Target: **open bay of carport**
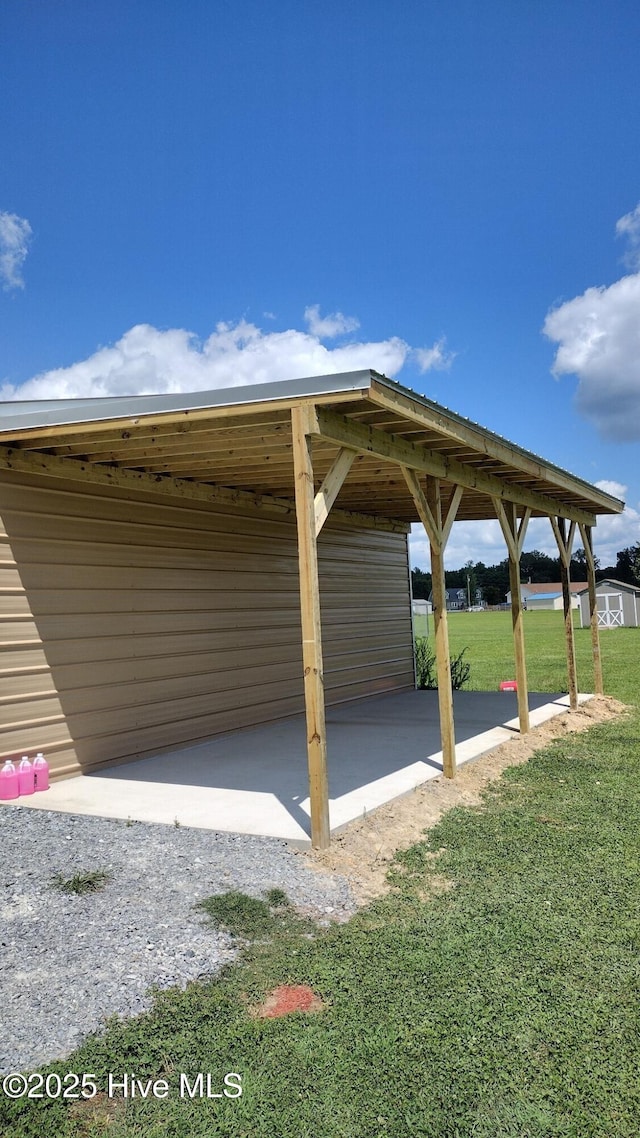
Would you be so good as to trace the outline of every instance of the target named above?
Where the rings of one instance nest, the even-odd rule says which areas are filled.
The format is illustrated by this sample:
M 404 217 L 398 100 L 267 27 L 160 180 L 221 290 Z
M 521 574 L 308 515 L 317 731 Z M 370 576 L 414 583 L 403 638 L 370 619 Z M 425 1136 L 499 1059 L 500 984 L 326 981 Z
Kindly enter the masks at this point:
M 267 724 L 225 734 L 159 754 L 54 783 L 48 792 L 20 799 L 15 803 L 24 807 L 275 837 L 308 846 L 310 839 L 308 780 L 304 715 L 296 715 Z M 326 708 L 331 830 L 335 830 L 442 773 L 437 691 L 409 691 L 379 695 Z M 454 692 L 457 764 L 472 760 L 518 734 L 517 698 L 514 692 Z M 568 710 L 569 696 L 529 693 L 532 727 Z

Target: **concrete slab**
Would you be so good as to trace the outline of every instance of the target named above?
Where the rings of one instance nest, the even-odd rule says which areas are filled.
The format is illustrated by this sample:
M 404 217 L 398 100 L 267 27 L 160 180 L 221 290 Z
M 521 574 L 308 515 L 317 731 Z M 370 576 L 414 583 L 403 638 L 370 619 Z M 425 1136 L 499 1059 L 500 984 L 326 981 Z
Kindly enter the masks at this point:
M 49 791 L 11 803 L 29 808 L 187 826 L 276 837 L 308 845 L 310 828 L 304 716 L 299 715 L 265 725 L 220 736 L 153 757 L 104 770 L 98 775 L 79 776 L 52 784 Z M 411 691 L 381 695 L 327 709 L 331 829 L 336 829 L 442 773 L 437 697 L 436 691 Z M 517 700 L 515 693 L 454 692 L 457 761 L 460 765 L 492 749 L 518 733 Z M 532 727 L 568 710 L 568 696 L 531 693 L 530 702 Z M 582 694 L 581 703 L 592 697 Z

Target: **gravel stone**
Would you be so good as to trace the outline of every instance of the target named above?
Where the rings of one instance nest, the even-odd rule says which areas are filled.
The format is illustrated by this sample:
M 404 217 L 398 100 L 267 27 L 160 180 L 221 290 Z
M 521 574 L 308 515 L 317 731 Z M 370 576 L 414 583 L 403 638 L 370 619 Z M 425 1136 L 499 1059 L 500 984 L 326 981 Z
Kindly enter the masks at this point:
M 302 856 L 282 840 L 25 809 L 4 804 L 0 810 L 2 865 L 0 873 L 0 1000 L 1 1006 L 0 1073 L 29 1070 L 65 1056 L 77 1046 L 85 1035 L 100 1028 L 108 1015 L 131 1016 L 151 1007 L 150 988 L 184 987 L 189 981 L 214 974 L 237 955 L 237 944 L 231 937 L 208 926 L 195 904 L 210 895 L 238 890 L 260 898 L 270 888 L 282 888 L 295 906 L 321 923 L 347 919 L 357 908 L 346 878 L 309 869 Z M 65 894 L 52 886 L 52 879 L 95 870 L 108 871 L 110 879 L 100 891 L 83 895 Z

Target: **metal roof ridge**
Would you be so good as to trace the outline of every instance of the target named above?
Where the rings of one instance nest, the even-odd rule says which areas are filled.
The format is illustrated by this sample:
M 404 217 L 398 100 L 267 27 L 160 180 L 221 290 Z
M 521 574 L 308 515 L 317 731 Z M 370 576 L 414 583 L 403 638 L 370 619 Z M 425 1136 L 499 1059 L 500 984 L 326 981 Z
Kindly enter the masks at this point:
M 149 412 L 186 410 L 253 402 L 266 402 L 289 397 L 301 397 L 369 389 L 373 373 L 369 368 L 355 371 L 335 373 L 254 384 L 242 384 L 190 392 L 172 392 L 126 395 L 107 395 L 72 398 L 0 401 L 0 411 L 14 409 L 16 418 L 22 415 L 50 414 L 58 410 L 109 408 L 109 417 L 119 417 L 114 408 L 118 404 L 124 413 L 145 414 L 145 405 L 151 401 L 155 406 L 146 408 Z M 81 417 L 77 420 L 67 420 L 81 422 L 85 419 Z

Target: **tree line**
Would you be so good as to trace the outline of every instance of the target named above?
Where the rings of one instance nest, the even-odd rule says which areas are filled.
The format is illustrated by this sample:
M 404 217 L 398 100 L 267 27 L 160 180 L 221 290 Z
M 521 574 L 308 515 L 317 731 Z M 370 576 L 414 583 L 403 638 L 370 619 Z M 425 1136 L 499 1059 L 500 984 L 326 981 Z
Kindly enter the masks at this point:
M 489 605 L 504 604 L 509 587 L 509 559 L 505 559 L 495 565 L 487 566 L 482 562 L 469 561 L 459 569 L 446 571 L 446 587 L 464 589 L 471 598 L 471 604 L 482 601 Z M 616 564 L 602 568 L 596 557 L 596 580 L 612 578 L 628 584 L 640 585 L 640 543 L 618 551 Z M 560 559 L 551 557 L 539 551 L 535 550 L 522 554 L 520 562 L 520 574 L 522 582 L 541 583 L 560 581 Z M 412 570 L 413 599 L 429 599 L 431 592 L 431 573 L 417 568 Z M 587 581 L 587 563 L 584 549 L 578 549 L 571 560 L 570 575 L 573 582 Z

